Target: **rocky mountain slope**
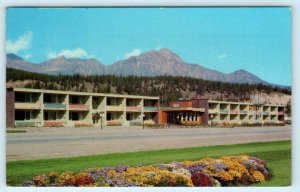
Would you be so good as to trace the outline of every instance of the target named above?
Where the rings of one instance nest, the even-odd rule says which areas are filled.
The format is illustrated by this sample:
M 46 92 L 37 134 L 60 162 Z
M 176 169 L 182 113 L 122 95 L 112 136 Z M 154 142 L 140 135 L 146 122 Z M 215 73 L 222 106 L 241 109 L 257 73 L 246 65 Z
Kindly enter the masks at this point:
M 78 73 L 83 75 L 104 74 L 126 75 L 149 76 L 167 75 L 178 76 L 185 76 L 198 78 L 206 80 L 210 80 L 226 82 L 241 83 L 267 83 L 267 82 L 253 74 L 244 70 L 239 70 L 229 74 L 227 74 L 201 66 L 197 64 L 189 64 L 182 60 L 179 56 L 168 49 L 164 48 L 157 51 L 152 50 L 144 53 L 138 56 L 134 56 L 127 59 L 116 62 L 111 65 L 104 65 L 100 62 L 94 59 L 82 59 L 72 58 L 68 59 L 62 56 L 37 64 L 28 62 L 16 55 L 12 54 L 7 54 L 7 67 L 46 74 L 74 74 Z

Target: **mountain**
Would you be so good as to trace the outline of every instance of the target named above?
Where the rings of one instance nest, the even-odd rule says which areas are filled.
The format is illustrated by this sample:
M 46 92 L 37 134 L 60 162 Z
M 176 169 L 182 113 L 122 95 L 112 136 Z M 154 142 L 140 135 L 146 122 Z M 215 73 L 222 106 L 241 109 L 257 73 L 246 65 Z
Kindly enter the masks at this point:
M 27 71 L 40 73 L 57 75 L 58 74 L 74 74 L 78 73 L 83 75 L 87 75 L 100 74 L 100 73 L 105 74 L 105 68 L 103 64 L 102 64 L 98 61 L 94 59 L 79 59 L 75 58 L 67 59 L 63 56 L 61 56 L 51 60 L 43 62 L 39 64 L 35 64 L 28 62 L 27 62 L 20 57 L 16 55 L 12 54 L 8 54 L 7 57 L 7 67 L 18 69 L 26 70 Z
M 150 76 L 163 75 L 165 74 L 175 76 L 187 76 L 199 78 L 207 80 L 223 80 L 226 78 L 226 74 L 213 70 L 206 68 L 196 64 L 189 64 L 183 61 L 179 56 L 172 52 L 168 49 L 162 49 L 158 51 L 153 51 L 146 52 L 138 56 L 131 57 L 125 60 L 117 62 L 110 66 L 108 66 L 107 72 L 110 74 L 114 74 L 121 75 L 119 74 L 128 75 L 132 74 L 135 75 Z
M 43 72 L 49 74 L 76 74 L 89 75 L 100 74 L 105 74 L 105 68 L 103 64 L 102 64 L 98 61 L 94 59 L 81 59 L 75 58 L 67 59 L 63 56 L 61 56 L 54 59 L 44 62 L 40 64 L 40 72 Z
M 229 73 L 226 78 L 227 78 L 226 82 L 233 82 L 246 83 L 250 83 L 254 84 L 261 83 L 268 84 L 266 83 L 268 82 L 264 81 L 258 77 L 249 72 L 245 70 L 241 69 L 242 70 L 238 70 L 232 73 Z
M 12 68 L 24 70 L 34 72 L 38 72 L 36 65 L 29 62 L 27 62 L 20 57 L 14 54 L 7 54 L 7 67 L 11 67 Z
M 226 82 L 243 83 L 268 83 L 251 73 L 244 70 L 239 70 L 229 74 L 227 74 L 201 66 L 197 64 L 189 64 L 182 60 L 179 56 L 168 49 L 164 48 L 157 51 L 152 50 L 144 53 L 138 56 L 134 56 L 127 59 L 116 62 L 111 65 L 105 65 L 94 59 L 82 59 L 72 58 L 68 59 L 62 56 L 38 64 L 34 64 L 26 61 L 17 55 L 11 54 L 7 54 L 7 67 L 25 70 L 28 71 L 49 74 L 73 74 L 78 73 L 83 75 L 104 74 L 126 75 L 149 76 L 167 75 L 178 76 L 186 76 L 198 78 L 206 80 L 210 80 Z

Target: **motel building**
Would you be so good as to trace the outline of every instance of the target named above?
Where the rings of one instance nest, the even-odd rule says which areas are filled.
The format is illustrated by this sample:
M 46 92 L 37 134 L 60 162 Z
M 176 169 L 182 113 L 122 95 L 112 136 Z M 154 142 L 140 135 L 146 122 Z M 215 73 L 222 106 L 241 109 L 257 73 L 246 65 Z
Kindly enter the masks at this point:
M 93 126 L 97 127 L 108 126 L 119 126 L 154 125 L 158 124 L 165 125 L 169 124 L 174 125 L 213 125 L 266 123 L 279 124 L 284 124 L 284 106 L 280 105 L 272 105 L 248 103 L 213 101 L 200 97 L 184 100 L 183 99 L 171 102 L 165 107 L 160 107 L 159 97 L 97 93 L 78 92 L 20 88 L 8 88 L 6 92 L 6 123 L 7 127 L 78 127 L 82 126 L 86 127 Z

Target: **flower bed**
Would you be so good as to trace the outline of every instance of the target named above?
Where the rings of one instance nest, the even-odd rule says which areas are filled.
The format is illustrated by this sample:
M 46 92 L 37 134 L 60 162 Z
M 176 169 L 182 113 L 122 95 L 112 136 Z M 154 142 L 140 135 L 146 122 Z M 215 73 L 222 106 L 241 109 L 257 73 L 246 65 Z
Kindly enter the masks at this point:
M 118 120 L 109 120 L 111 121 L 107 121 L 107 126 L 122 126 L 122 122 Z
M 64 123 L 62 122 L 49 121 L 45 121 L 44 123 L 44 127 L 64 127 Z
M 47 175 L 40 175 L 34 176 L 32 180 L 24 180 L 22 186 L 100 186 L 123 187 L 135 186 L 148 187 L 154 186 L 158 187 L 165 186 L 176 187 L 174 186 L 189 187 L 205 187 L 212 186 L 216 187 L 223 186 L 243 186 L 265 181 L 270 179 L 271 175 L 266 166 L 266 161 L 257 158 L 244 155 L 245 156 L 225 156 L 218 159 L 206 158 L 195 161 L 174 162 L 167 164 L 157 164 L 153 165 L 132 167 L 124 166 L 108 167 L 97 169 L 90 169 L 82 170 L 78 173 L 66 172 L 59 174 L 55 172 L 51 172 Z
M 77 122 L 73 125 L 75 125 L 75 127 L 88 127 L 93 126 L 93 124 L 88 122 Z
M 184 126 L 197 126 L 201 125 L 201 121 L 180 121 L 180 124 Z

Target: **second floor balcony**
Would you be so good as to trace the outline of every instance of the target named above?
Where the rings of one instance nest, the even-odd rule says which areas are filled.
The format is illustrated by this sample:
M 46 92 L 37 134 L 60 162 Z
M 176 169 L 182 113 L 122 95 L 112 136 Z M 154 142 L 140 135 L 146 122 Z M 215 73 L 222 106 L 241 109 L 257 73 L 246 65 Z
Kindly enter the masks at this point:
M 79 110 L 84 111 L 89 110 L 90 105 L 89 107 L 89 105 L 81 104 L 69 104 L 69 109 L 72 110 Z
M 65 110 L 66 109 L 66 105 L 65 104 L 55 103 L 45 103 L 44 106 L 45 109 L 51 109 L 60 110 L 58 109 Z
M 246 110 L 240 110 L 240 114 L 247 114 L 249 112 Z
M 227 109 L 220 109 L 220 113 L 224 114 L 228 114 L 229 110 Z
M 156 106 L 144 106 L 144 111 L 158 111 L 158 107 Z
M 126 111 L 139 112 L 141 111 L 141 107 L 139 106 L 126 106 Z

